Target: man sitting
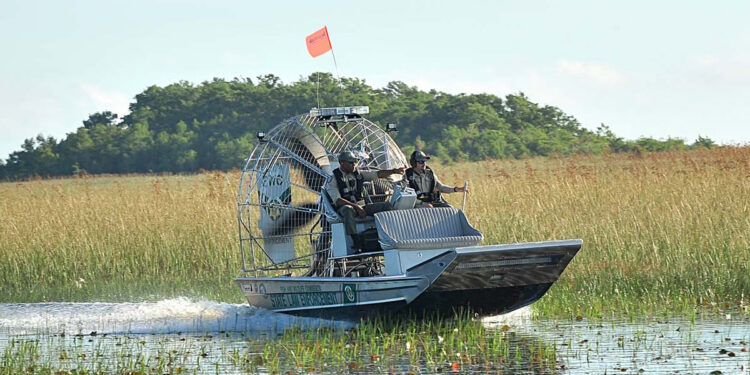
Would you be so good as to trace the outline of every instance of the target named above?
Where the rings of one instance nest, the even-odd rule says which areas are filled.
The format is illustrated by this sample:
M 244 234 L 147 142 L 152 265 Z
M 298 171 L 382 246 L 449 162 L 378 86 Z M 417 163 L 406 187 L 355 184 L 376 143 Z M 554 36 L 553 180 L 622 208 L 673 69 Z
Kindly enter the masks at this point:
M 404 167 L 387 170 L 380 170 L 376 172 L 368 171 L 358 171 L 357 166 L 360 160 L 353 151 L 343 151 L 338 155 L 339 167 L 333 171 L 334 178 L 330 180 L 326 188 L 327 192 L 344 222 L 346 231 L 352 238 L 355 248 L 361 249 L 362 245 L 356 229 L 355 216 L 363 217 L 375 215 L 375 213 L 392 209 L 389 202 L 383 202 L 365 204 L 363 182 L 384 178 L 394 174 L 404 175 Z
M 465 187 L 451 187 L 442 184 L 431 168 L 426 165 L 427 160 L 431 158 L 421 150 L 416 150 L 411 155 L 410 160 L 411 168 L 406 170 L 406 178 L 410 187 L 415 190 L 418 198 L 417 207 L 429 208 L 436 207 L 451 207 L 442 197 L 441 194 L 445 193 L 464 192 Z M 466 189 L 467 194 L 469 189 Z

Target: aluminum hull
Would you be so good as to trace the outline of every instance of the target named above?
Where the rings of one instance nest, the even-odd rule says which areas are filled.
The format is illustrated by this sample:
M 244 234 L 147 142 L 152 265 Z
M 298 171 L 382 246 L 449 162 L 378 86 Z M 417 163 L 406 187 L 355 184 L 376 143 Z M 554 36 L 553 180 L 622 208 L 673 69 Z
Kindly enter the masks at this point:
M 541 298 L 561 274 L 582 246 L 581 239 L 517 244 L 478 246 L 427 250 L 400 250 L 402 256 L 420 260 L 404 270 L 402 275 L 367 277 L 239 277 L 235 280 L 251 305 L 282 313 L 345 320 L 357 320 L 378 315 L 398 313 L 444 315 L 468 309 L 481 315 L 493 315 L 508 312 L 528 305 Z

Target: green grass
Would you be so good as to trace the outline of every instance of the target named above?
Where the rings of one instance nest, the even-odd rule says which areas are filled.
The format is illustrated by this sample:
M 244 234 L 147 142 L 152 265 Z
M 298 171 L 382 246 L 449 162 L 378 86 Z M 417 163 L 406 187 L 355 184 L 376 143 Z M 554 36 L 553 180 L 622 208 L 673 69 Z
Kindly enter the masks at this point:
M 485 236 L 485 243 L 525 242 L 582 237 L 583 249 L 545 297 L 532 306 L 536 315 L 559 317 L 629 315 L 734 311 L 748 313 L 747 292 L 750 288 L 750 147 L 638 155 L 619 155 L 492 161 L 435 167 L 444 184 L 462 184 L 463 178 L 471 181 L 466 215 Z M 0 184 L 0 281 L 2 302 L 151 300 L 180 296 L 205 297 L 222 301 L 241 302 L 241 294 L 230 281 L 240 270 L 236 217 L 236 189 L 238 172 L 177 176 L 94 177 Z M 461 206 L 460 193 L 448 196 L 453 205 Z

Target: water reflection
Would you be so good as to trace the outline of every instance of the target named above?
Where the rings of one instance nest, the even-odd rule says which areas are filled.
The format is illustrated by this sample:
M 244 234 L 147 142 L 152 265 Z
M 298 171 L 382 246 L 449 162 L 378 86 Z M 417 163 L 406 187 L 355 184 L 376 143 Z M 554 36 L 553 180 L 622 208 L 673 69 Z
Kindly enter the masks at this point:
M 555 345 L 560 368 L 570 373 L 679 373 L 710 373 L 718 370 L 724 373 L 747 373 L 750 363 L 747 351 L 750 338 L 750 320 L 746 317 L 728 315 L 723 319 L 715 317 L 693 322 L 683 318 L 660 319 L 643 319 L 636 321 L 557 321 L 522 319 L 512 328 L 521 333 L 534 335 L 548 344 Z M 504 323 L 485 319 L 484 324 L 489 329 L 500 329 Z

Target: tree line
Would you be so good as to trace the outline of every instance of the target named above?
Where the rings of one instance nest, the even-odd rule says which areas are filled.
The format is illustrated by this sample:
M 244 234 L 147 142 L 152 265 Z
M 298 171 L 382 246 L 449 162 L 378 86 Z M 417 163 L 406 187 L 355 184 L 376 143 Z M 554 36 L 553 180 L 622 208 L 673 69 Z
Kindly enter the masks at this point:
M 366 105 L 370 107 L 369 119 L 380 124 L 397 122 L 399 130 L 394 137 L 407 154 L 417 147 L 437 156 L 444 162 L 538 156 L 619 152 L 676 150 L 700 147 L 714 147 L 715 143 L 709 138 L 700 137 L 691 145 L 678 138 L 663 140 L 648 138 L 629 140 L 618 137 L 603 123 L 595 132 L 585 128 L 572 116 L 553 106 L 540 106 L 521 93 L 504 97 L 487 94 L 449 94 L 435 90 L 425 91 L 398 81 L 391 82 L 382 88 L 374 88 L 357 78 L 336 79 L 329 73 L 314 73 L 287 85 L 274 75 L 259 76 L 255 79 L 214 79 L 197 85 L 183 81 L 163 87 L 152 86 L 137 94 L 128 114 L 122 117 L 109 111 L 92 114 L 73 132 L 59 140 L 41 135 L 28 139 L 4 161 L 0 158 L 0 179 L 20 179 L 35 176 L 58 176 L 82 173 L 113 173 L 188 172 L 201 170 L 226 170 L 240 167 L 255 142 L 257 132 L 267 130 L 288 117 L 307 112 L 319 102 L 322 107 L 349 105 Z

